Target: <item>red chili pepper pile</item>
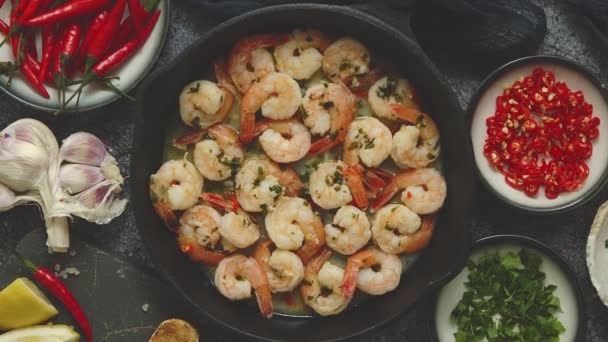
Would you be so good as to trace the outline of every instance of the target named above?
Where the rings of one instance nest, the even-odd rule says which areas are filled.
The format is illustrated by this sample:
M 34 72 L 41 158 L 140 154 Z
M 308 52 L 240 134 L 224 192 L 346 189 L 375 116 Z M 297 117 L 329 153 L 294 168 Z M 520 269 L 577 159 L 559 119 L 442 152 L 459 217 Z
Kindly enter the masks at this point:
M 573 91 L 563 82 L 556 82 L 554 73 L 537 67 L 532 74 L 515 83 L 496 98 L 496 113 L 486 120 L 488 136 L 484 148 L 484 154 L 490 163 L 505 176 L 505 180 L 511 187 L 523 191 L 530 196 L 535 196 L 543 185 L 545 189 L 545 196 L 550 199 L 555 199 L 561 192 L 573 191 L 580 187 L 590 173 L 586 160 L 591 157 L 593 148 L 591 141 L 598 137 L 600 119 L 593 115 L 593 106 L 585 101 L 584 94 L 580 91 Z
M 43 83 L 53 85 L 58 89 L 61 109 L 74 98 L 65 99 L 65 87 L 76 84 L 82 84 L 77 93 L 79 97 L 83 87 L 95 81 L 100 81 L 110 89 L 124 95 L 111 84 L 107 74 L 130 58 L 148 39 L 160 16 L 160 12 L 157 8 L 160 0 L 148 0 L 143 4 L 137 0 L 11 0 L 10 24 L 0 20 L 0 31 L 5 37 L 4 41 L 11 45 L 15 62 L 0 62 L 0 71 L 11 75 L 8 82 L 15 71 L 20 70 L 29 84 L 43 97 L 48 99 L 49 95 Z M 39 32 L 42 36 L 42 54 L 38 60 L 34 38 Z M 72 75 L 77 71 L 85 72 L 81 80 L 71 80 Z M 128 8 L 129 16 L 122 21 L 123 14 Z M 0 0 L 0 8 L 5 2 Z

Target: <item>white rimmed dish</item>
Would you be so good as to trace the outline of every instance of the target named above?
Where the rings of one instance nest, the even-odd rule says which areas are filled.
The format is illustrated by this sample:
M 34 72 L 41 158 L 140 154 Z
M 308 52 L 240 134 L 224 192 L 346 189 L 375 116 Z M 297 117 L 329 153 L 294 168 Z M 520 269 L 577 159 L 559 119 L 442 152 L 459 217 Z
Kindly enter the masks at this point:
M 146 43 L 126 62 L 108 75 L 121 78 L 113 81 L 114 85 L 123 92 L 128 92 L 136 86 L 151 69 L 159 55 L 168 31 L 170 3 L 166 0 L 160 0 L 159 5 L 161 12 L 158 22 Z M 48 84 L 44 84 L 50 96 L 49 100 L 44 98 L 34 91 L 19 72 L 13 78 L 11 85 L 7 87 L 8 76 L 0 74 L 0 88 L 10 96 L 19 101 L 36 109 L 55 113 L 59 108 L 57 99 L 58 93 L 56 89 Z M 98 85 L 92 84 L 83 91 L 78 108 L 76 108 L 76 101 L 72 101 L 64 111 L 70 112 L 82 112 L 98 108 L 119 99 L 121 96 Z M 14 61 L 10 44 L 4 44 L 0 49 L 0 61 Z M 12 5 L 8 1 L 0 10 L 0 19 L 7 22 Z M 79 86 L 75 85 L 67 88 L 66 97 L 70 97 Z M 38 56 L 41 54 L 41 37 L 37 35 Z M 80 75 L 76 74 L 74 78 L 78 80 Z
M 477 240 L 473 243 L 469 260 L 477 260 L 488 253 L 493 253 L 497 252 L 501 255 L 510 252 L 517 252 L 522 248 L 539 255 L 542 259 L 540 270 L 546 274 L 545 285 L 551 284 L 556 285 L 555 295 L 559 297 L 561 310 L 554 314 L 566 329 L 560 336 L 560 341 L 571 342 L 584 340 L 586 329 L 584 302 L 582 291 L 574 273 L 571 268 L 566 262 L 555 250 L 539 241 L 528 237 L 517 235 L 496 235 Z M 435 324 L 434 331 L 434 336 L 437 341 L 444 342 L 455 342 L 454 334 L 457 330 L 456 322 L 451 319 L 451 313 L 462 297 L 466 288 L 464 283 L 468 280 L 469 270 L 465 267 L 462 271 L 439 291 L 436 298 L 434 320 Z
M 499 68 L 487 77 L 482 83 L 469 106 L 471 142 L 477 170 L 483 182 L 490 189 L 501 199 L 511 205 L 524 210 L 539 213 L 553 213 L 571 209 L 583 203 L 597 193 L 606 184 L 608 169 L 608 92 L 606 88 L 589 70 L 573 61 L 557 56 L 542 55 L 522 58 L 511 62 Z M 587 161 L 590 171 L 589 176 L 579 189 L 571 192 L 560 193 L 556 199 L 546 199 L 543 187 L 535 197 L 528 197 L 524 192 L 514 189 L 505 182 L 503 174 L 494 169 L 483 154 L 483 148 L 487 135 L 486 119 L 494 114 L 496 109 L 496 97 L 502 94 L 505 87 L 509 87 L 516 81 L 523 77 L 531 74 L 535 67 L 540 67 L 554 72 L 557 81 L 564 81 L 573 91 L 582 90 L 586 101 L 594 106 L 594 115 L 600 117 L 599 137 L 593 141 L 593 154 Z

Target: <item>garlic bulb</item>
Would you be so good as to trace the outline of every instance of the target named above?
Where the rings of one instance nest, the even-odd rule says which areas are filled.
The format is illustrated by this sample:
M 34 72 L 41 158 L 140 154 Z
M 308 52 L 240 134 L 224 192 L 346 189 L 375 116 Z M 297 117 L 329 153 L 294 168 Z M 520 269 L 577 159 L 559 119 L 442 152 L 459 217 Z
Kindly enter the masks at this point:
M 50 130 L 41 122 L 31 119 L 22 119 L 13 123 L 0 132 L 0 199 L 0 211 L 5 211 L 17 205 L 33 202 L 39 205 L 45 217 L 48 238 L 47 245 L 53 251 L 65 252 L 69 246 L 69 238 L 68 217 L 76 216 L 100 224 L 108 223 L 123 212 L 126 205 L 126 200 L 116 199 L 115 195 L 121 191 L 123 179 L 114 157 L 110 155 L 101 141 L 92 134 L 83 132 L 76 133 L 64 140 L 63 146 L 59 149 L 56 138 Z

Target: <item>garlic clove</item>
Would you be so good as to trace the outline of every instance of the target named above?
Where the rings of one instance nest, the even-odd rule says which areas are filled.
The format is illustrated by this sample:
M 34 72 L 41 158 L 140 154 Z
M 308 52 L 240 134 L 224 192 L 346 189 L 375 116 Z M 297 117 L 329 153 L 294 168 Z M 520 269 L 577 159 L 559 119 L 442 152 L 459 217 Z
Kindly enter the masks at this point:
M 34 189 L 37 185 L 41 177 L 46 174 L 49 164 L 49 156 L 44 147 L 27 141 L 18 139 L 13 133 L 5 132 L 0 137 L 0 166 L 0 181 L 13 190 L 17 192 L 22 192 Z
M 95 208 L 100 205 L 111 202 L 114 197 L 114 192 L 116 185 L 111 181 L 106 180 L 74 196 L 75 199 L 87 208 L 91 209 Z
M 77 194 L 101 182 L 106 178 L 101 168 L 94 166 L 79 164 L 65 164 L 61 166 L 59 173 L 59 179 L 62 188 L 70 194 Z
M 89 133 L 83 132 L 79 132 L 69 136 L 69 137 L 64 140 L 60 150 L 60 156 L 62 160 L 74 163 L 96 166 L 100 166 L 104 161 L 108 154 L 103 143 L 95 136 Z

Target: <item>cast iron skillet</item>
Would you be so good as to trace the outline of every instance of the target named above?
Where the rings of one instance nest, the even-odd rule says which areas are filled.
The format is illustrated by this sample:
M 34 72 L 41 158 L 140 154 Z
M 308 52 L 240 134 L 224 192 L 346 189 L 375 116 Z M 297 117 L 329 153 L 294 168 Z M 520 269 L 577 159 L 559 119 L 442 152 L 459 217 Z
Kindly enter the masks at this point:
M 436 69 L 413 41 L 380 21 L 361 12 L 344 7 L 308 4 L 270 7 L 245 14 L 222 24 L 194 43 L 175 62 L 156 72 L 145 81 L 138 93 L 138 109 L 132 166 L 132 197 L 137 225 L 154 263 L 165 276 L 203 315 L 223 325 L 248 336 L 271 340 L 307 341 L 332 340 L 356 336 L 383 325 L 404 312 L 418 300 L 448 281 L 461 270 L 469 253 L 470 239 L 468 228 L 471 199 L 474 184 L 470 152 L 463 113 L 453 94 Z M 229 49 L 239 38 L 253 33 L 274 30 L 288 30 L 311 25 L 322 30 L 356 37 L 369 47 L 373 54 L 383 56 L 414 84 L 426 110 L 431 113 L 441 130 L 442 154 L 448 186 L 448 197 L 442 210 L 432 242 L 412 268 L 402 278 L 398 289 L 386 295 L 375 297 L 359 307 L 352 307 L 335 317 L 294 318 L 275 315 L 270 321 L 261 317 L 254 306 L 229 301 L 220 295 L 197 265 L 191 262 L 177 247 L 174 234 L 168 231 L 154 212 L 148 194 L 149 176 L 160 167 L 168 117 L 178 114 L 178 97 L 182 87 L 191 81 L 205 77 L 216 57 L 227 54 Z

